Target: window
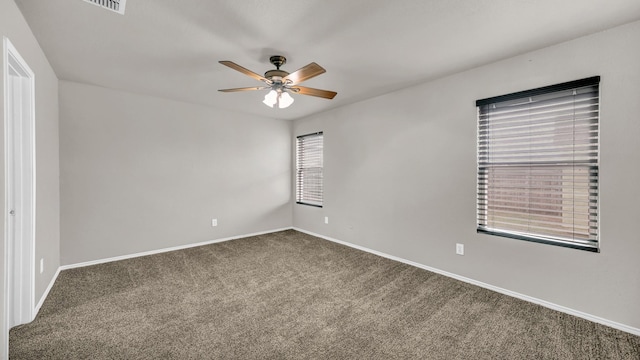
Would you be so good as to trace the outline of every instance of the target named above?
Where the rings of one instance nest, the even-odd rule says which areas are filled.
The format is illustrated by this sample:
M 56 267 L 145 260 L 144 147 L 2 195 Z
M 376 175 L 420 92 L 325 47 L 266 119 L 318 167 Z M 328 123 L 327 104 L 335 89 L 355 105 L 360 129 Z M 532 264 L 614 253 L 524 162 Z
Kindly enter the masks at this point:
M 322 207 L 323 203 L 323 132 L 318 132 L 297 137 L 296 152 L 297 156 L 296 169 L 296 203 L 303 204 Z
M 477 101 L 478 127 L 477 228 L 478 232 L 599 252 L 598 239 L 599 94 L 599 76 Z

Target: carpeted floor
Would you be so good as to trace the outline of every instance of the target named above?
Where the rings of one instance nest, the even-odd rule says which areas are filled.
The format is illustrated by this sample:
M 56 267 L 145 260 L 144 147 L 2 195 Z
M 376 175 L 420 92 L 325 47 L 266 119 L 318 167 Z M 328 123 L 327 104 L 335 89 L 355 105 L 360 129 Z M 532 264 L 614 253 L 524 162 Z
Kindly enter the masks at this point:
M 640 337 L 619 331 L 439 275 L 294 231 L 281 232 L 161 254 L 64 271 L 60 275 L 34 322 L 13 328 L 10 333 L 10 359 L 640 359 Z

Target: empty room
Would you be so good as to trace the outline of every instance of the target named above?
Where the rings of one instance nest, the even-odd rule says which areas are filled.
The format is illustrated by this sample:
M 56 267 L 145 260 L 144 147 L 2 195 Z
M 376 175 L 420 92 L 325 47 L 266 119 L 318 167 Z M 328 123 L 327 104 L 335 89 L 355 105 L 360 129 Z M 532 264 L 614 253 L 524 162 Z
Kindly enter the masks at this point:
M 412 0 L 390 1 L 198 0 L 0 0 L 3 137 L 3 210 L 0 279 L 0 359 L 640 359 L 640 143 L 640 2 L 636 0 Z

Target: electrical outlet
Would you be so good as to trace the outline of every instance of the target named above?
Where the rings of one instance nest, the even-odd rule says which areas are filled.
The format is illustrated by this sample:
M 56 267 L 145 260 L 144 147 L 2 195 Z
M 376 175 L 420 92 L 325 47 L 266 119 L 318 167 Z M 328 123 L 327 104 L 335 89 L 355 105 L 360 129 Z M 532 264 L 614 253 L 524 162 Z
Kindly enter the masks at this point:
M 329 223 L 329 220 L 327 216 L 325 216 L 324 219 L 324 223 L 327 224 Z
M 216 227 L 218 225 L 217 220 L 218 219 L 212 219 L 211 221 L 211 225 L 212 227 Z
M 40 263 L 40 274 L 42 274 L 44 269 L 44 258 L 41 258 Z
M 456 254 L 460 255 L 464 255 L 464 245 L 459 243 L 457 243 L 456 246 Z

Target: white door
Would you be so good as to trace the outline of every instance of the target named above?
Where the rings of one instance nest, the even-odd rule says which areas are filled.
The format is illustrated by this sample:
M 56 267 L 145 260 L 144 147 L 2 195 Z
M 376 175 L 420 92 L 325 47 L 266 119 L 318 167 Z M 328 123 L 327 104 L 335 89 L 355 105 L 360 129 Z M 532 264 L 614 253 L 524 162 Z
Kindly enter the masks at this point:
M 5 37 L 5 182 L 6 203 L 5 208 L 5 228 L 7 279 L 7 328 L 33 321 L 34 303 L 34 289 L 35 211 L 34 165 L 34 75 L 9 41 Z

